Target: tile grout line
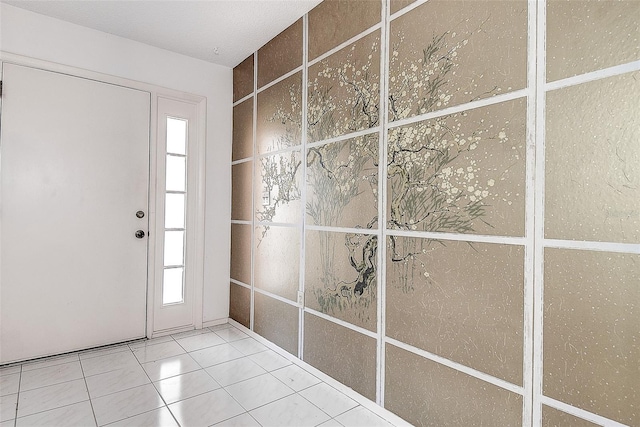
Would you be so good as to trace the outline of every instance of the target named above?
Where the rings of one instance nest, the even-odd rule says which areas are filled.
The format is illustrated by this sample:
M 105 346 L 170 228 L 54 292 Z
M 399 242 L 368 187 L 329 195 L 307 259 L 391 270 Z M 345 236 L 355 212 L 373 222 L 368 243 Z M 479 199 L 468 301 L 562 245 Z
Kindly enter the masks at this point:
M 386 355 L 385 343 L 386 329 L 386 289 L 387 277 L 386 270 L 387 248 L 387 193 L 388 179 L 387 174 L 388 128 L 389 56 L 390 34 L 390 0 L 381 0 L 380 68 L 379 111 L 378 163 L 378 172 L 377 201 L 378 205 L 377 254 L 377 294 L 376 309 L 377 313 L 376 338 L 376 403 L 382 407 L 385 407 Z
M 533 334 L 532 375 L 532 427 L 542 427 L 542 407 L 541 398 L 543 394 L 542 381 L 543 369 L 542 365 L 543 361 L 543 330 L 544 300 L 543 293 L 544 282 L 543 278 L 544 270 L 544 236 L 545 164 L 545 106 L 546 94 L 545 90 L 546 68 L 546 2 L 537 2 L 536 7 L 536 47 L 535 114 L 536 118 L 535 141 L 535 162 L 534 217 L 534 233 L 533 256 L 534 262 L 533 281 Z
M 258 165 L 259 156 L 258 153 L 257 128 L 257 90 L 258 68 L 258 51 L 253 52 L 253 84 L 252 93 L 253 97 L 252 102 L 252 154 L 251 158 L 253 159 L 252 170 L 251 200 L 250 204 L 251 208 L 250 254 L 249 265 L 250 270 L 249 274 L 250 286 L 249 319 L 248 326 L 250 330 L 254 330 L 255 304 L 255 265 L 256 251 L 255 247 L 256 233 L 256 200 L 257 192 L 256 188 Z M 260 190 L 262 192 L 262 185 Z
M 533 427 L 533 407 L 534 355 L 534 322 L 535 256 L 535 196 L 536 182 L 535 178 L 536 156 L 536 94 L 537 38 L 536 26 L 537 13 L 535 0 L 528 0 L 527 5 L 527 88 L 525 126 L 525 222 L 524 235 L 525 239 L 524 252 L 523 311 L 522 363 L 523 387 L 522 423 L 524 427 Z
M 151 379 L 132 349 L 130 349 L 131 353 L 135 358 L 139 366 L 145 374 L 145 375 L 150 382 L 156 392 L 169 412 L 174 420 L 179 427 L 181 425 L 175 417 L 173 413 L 169 408 L 163 396 L 159 392 L 153 381 Z M 114 421 L 114 423 L 147 413 L 154 411 L 161 408 L 153 408 L 155 409 L 131 416 L 125 418 L 121 420 Z M 173 340 L 179 345 L 172 335 L 170 335 Z M 127 390 L 138 387 L 143 387 L 141 386 L 136 386 Z M 170 340 L 165 342 L 171 342 Z M 161 342 L 157 344 L 162 344 Z M 157 360 L 162 360 L 161 358 Z
M 308 138 L 308 91 L 309 71 L 308 57 L 309 35 L 309 15 L 307 12 L 302 18 L 302 85 L 301 89 L 302 93 L 301 120 L 302 124 L 301 129 L 301 142 L 302 152 L 301 156 L 302 164 L 302 188 L 300 189 L 301 197 L 301 221 L 299 230 L 300 234 L 299 241 L 300 242 L 299 255 L 298 297 L 296 301 L 299 307 L 298 312 L 298 344 L 297 355 L 299 359 L 304 360 L 304 346 L 305 328 L 304 315 L 305 301 L 306 249 L 306 235 L 307 225 L 306 221 L 307 211 L 306 205 L 307 201 L 307 160 Z
M 16 404 L 14 416 L 14 427 L 17 427 L 17 423 L 19 406 L 20 396 L 21 382 L 23 369 L 23 365 L 21 363 L 20 368 L 19 377 L 17 394 L 16 399 Z
M 84 368 L 80 359 L 79 355 L 78 353 L 78 357 L 81 370 L 89 403 L 91 407 L 92 412 L 94 421 L 96 426 L 98 426 L 97 417 L 94 410 L 93 403 L 90 392 L 89 391 L 87 382 L 86 377 L 84 372 Z

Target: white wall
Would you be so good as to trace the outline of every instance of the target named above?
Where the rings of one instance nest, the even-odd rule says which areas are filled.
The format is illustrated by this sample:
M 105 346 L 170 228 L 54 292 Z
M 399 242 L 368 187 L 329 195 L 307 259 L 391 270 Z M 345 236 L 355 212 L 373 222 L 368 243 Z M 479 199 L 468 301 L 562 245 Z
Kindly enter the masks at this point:
M 230 171 L 232 120 L 232 69 L 182 55 L 109 34 L 34 13 L 0 3 L 0 50 L 7 52 L 129 79 L 207 97 L 206 197 L 203 322 L 211 321 L 228 317 L 229 295 L 229 269 Z

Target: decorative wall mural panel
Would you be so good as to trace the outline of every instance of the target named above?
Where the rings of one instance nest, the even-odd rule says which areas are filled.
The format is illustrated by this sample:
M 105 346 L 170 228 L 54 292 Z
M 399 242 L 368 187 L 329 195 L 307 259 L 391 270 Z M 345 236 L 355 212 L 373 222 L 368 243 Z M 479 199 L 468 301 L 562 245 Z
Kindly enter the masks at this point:
M 251 284 L 251 226 L 243 224 L 231 224 L 231 251 L 230 274 L 231 278 L 247 284 Z
M 431 240 L 415 238 L 389 237 L 387 253 L 386 329 L 388 336 L 492 375 L 518 385 L 522 385 L 524 277 L 524 248 L 519 246 Z
M 251 294 L 251 290 L 242 286 L 238 285 L 234 283 L 230 283 L 230 300 L 229 317 L 234 320 L 240 323 L 244 326 L 248 328 L 250 327 L 250 314 Z
M 304 361 L 351 388 L 371 400 L 375 400 L 376 374 L 376 340 L 306 312 L 304 318 L 305 327 L 304 340 Z
M 296 150 L 278 154 L 260 157 L 257 164 L 254 206 L 256 221 L 287 223 L 301 223 L 301 195 L 302 165 L 301 152 Z
M 544 327 L 544 369 L 543 392 L 547 396 L 628 425 L 640 425 L 640 314 L 640 255 L 547 248 L 545 252 Z
M 308 13 L 309 23 L 309 60 L 312 60 L 334 48 L 365 30 L 379 23 L 381 18 L 381 5 L 380 1 L 362 0 L 329 0 L 321 3 Z
M 387 202 L 388 227 L 393 229 L 456 233 L 522 236 L 524 231 L 526 148 L 525 136 L 526 120 L 526 100 L 519 99 L 394 128 L 389 131 L 387 164 L 389 180 Z
M 299 227 L 258 226 L 255 230 L 255 252 L 254 281 L 256 287 L 275 294 L 293 301 L 297 301 L 297 292 L 299 287 L 300 231 Z
M 254 58 L 252 54 L 243 61 L 233 69 L 233 101 L 235 102 L 245 97 L 254 91 Z
M 450 426 L 522 426 L 522 397 L 516 394 L 394 346 L 387 343 L 386 348 L 385 407 L 414 425 L 419 426 L 445 427 Z
M 250 99 L 234 108 L 233 159 L 253 162 L 252 200 L 247 200 L 245 166 L 233 165 L 232 218 L 244 218 L 251 204 L 251 225 L 232 229 L 232 276 L 253 280 L 251 291 L 232 284 L 231 316 L 248 324 L 253 312 L 253 329 L 290 351 L 325 372 L 372 399 L 377 398 L 412 424 L 439 426 L 516 426 L 529 427 L 609 425 L 608 418 L 638 426 L 640 370 L 639 254 L 630 254 L 640 242 L 640 42 L 640 0 L 325 0 L 234 69 L 234 98 L 242 86 Z M 298 288 L 304 287 L 305 316 L 300 322 L 296 301 Z M 570 406 L 557 411 L 540 393 Z M 254 57 L 261 91 L 253 91 Z M 430 354 L 454 363 L 457 369 L 432 360 Z M 497 381 L 513 384 L 513 392 L 491 384 Z M 548 247 L 589 247 L 593 252 Z M 381 168 L 385 166 L 386 182 L 378 182 Z M 527 158 L 527 147 L 541 154 Z M 559 83 L 535 85 L 539 79 L 555 82 Z M 541 248 L 546 256 L 533 256 Z
M 547 81 L 552 81 L 625 63 L 640 59 L 640 2 L 636 0 L 601 1 L 593 0 L 570 1 L 562 0 L 548 0 L 547 5 Z
M 546 145 L 545 151 L 546 159 L 545 234 L 547 238 L 633 243 L 640 243 L 640 126 L 640 72 L 634 72 L 554 91 L 547 94 Z
M 252 220 L 252 212 L 253 164 L 252 160 L 247 162 L 241 163 L 232 166 L 232 193 L 231 220 Z
M 500 1 L 472 0 L 463 1 L 431 0 L 391 22 L 389 54 L 389 120 L 393 121 L 496 95 L 526 87 L 527 5 L 526 0 Z
M 314 147 L 307 150 L 307 199 L 306 208 L 308 224 L 331 226 L 370 228 L 377 228 L 378 224 L 378 134 L 373 134 Z
M 320 231 L 307 231 L 305 246 L 306 250 L 305 283 L 305 306 L 372 331 L 376 331 L 377 317 L 377 260 L 378 240 L 376 235 L 361 235 L 350 233 L 340 233 Z
M 576 427 L 598 427 L 600 424 L 595 424 L 548 406 L 542 404 L 542 427 L 563 427 L 567 426 Z
M 380 30 L 373 33 L 342 49 L 309 68 L 308 97 L 308 142 L 319 141 L 377 126 L 379 125 L 380 57 L 379 49 L 380 41 Z
M 298 320 L 299 312 L 298 308 L 257 292 L 254 294 L 255 304 L 254 323 L 255 321 L 254 331 L 292 354 L 297 355 L 298 349 L 298 330 L 299 322 Z
M 302 17 L 258 50 L 258 67 L 257 84 L 259 88 L 302 65 L 303 55 L 303 44 L 302 39 L 303 25 Z
M 257 149 L 260 154 L 268 152 L 297 146 L 301 144 L 302 98 L 301 88 L 302 80 L 302 73 L 297 73 L 259 93 L 257 100 Z
M 232 160 L 238 160 L 250 157 L 253 155 L 253 98 L 250 98 L 234 107 L 233 108 L 233 132 L 232 155 Z
M 405 7 L 415 2 L 417 0 L 390 0 L 390 14 L 393 14 L 399 11 Z

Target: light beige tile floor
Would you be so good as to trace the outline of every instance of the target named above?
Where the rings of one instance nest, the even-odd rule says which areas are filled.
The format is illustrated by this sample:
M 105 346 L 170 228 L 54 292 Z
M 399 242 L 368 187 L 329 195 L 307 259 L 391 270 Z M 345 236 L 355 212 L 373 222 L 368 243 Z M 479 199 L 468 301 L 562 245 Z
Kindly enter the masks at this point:
M 374 413 L 334 387 L 230 324 L 148 340 L 145 340 L 0 367 L 0 427 L 45 426 L 184 426 L 388 426 L 393 425 Z

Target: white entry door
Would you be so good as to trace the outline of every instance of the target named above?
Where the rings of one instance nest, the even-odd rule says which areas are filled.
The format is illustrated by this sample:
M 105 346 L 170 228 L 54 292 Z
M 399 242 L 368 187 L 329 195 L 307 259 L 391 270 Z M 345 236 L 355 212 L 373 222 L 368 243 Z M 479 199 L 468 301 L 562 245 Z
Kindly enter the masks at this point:
M 147 275 L 150 93 L 76 77 L 4 63 L 0 144 L 1 170 L 1 213 L 0 352 L 0 364 L 118 342 L 145 336 Z

